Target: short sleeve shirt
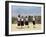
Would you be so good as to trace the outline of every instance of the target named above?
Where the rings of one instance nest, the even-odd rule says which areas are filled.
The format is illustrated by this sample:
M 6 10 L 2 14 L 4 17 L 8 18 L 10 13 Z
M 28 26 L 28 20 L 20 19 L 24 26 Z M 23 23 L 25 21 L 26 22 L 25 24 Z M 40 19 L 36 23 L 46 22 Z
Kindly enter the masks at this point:
M 20 18 L 18 16 L 18 21 L 20 21 Z

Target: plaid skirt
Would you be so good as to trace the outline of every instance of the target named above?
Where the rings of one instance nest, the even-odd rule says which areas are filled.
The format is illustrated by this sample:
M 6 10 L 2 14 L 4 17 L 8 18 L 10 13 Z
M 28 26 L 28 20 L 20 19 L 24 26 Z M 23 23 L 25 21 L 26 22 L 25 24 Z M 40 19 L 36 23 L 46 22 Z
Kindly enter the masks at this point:
M 25 21 L 25 25 L 28 25 L 28 21 Z
M 21 26 L 24 26 L 24 21 L 21 21 Z
M 20 20 L 19 22 L 18 20 L 18 26 L 22 25 L 21 24 Z
M 33 25 L 35 25 L 35 21 L 33 21 Z

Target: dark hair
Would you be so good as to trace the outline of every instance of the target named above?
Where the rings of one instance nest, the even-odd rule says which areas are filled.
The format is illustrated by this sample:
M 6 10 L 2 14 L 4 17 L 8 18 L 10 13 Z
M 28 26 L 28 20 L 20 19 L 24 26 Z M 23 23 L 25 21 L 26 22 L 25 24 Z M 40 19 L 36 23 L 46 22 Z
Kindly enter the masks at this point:
M 27 19 L 27 16 L 26 17 Z
M 17 16 L 20 17 L 20 15 Z

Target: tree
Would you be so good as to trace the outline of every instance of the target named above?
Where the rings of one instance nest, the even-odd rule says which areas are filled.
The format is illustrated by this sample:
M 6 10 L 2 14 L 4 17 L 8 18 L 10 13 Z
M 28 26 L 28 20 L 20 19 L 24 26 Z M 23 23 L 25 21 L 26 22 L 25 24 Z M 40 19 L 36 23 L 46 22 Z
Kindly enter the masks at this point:
M 18 18 L 12 17 L 12 24 L 16 23 L 17 19 Z
M 29 23 L 30 22 L 32 22 L 33 18 L 32 20 L 33 16 L 28 16 Z

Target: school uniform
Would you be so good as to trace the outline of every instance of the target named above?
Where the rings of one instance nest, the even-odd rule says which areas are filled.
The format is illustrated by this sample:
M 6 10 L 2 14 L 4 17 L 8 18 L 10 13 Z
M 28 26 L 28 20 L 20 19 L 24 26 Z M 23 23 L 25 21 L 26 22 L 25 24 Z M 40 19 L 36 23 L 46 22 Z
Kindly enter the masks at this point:
M 28 25 L 28 18 L 25 18 L 25 25 Z
M 21 26 L 24 26 L 24 20 L 25 19 L 21 18 Z
M 33 25 L 35 25 L 35 18 L 33 18 Z
M 18 26 L 20 26 L 21 25 L 21 21 L 19 20 L 22 19 L 18 17 Z

